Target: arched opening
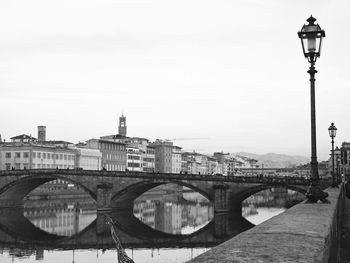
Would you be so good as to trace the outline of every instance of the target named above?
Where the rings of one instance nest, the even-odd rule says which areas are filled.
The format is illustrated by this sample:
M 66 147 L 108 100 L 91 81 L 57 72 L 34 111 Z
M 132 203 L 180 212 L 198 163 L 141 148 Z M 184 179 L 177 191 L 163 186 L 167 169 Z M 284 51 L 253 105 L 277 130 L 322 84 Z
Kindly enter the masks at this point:
M 38 234 L 41 231 L 48 233 L 53 237 L 67 237 L 76 235 L 91 224 L 96 218 L 96 202 L 93 195 L 89 190 L 70 180 L 65 177 L 57 175 L 58 176 L 42 176 L 38 177 L 30 176 L 22 178 L 6 186 L 1 193 L 0 198 L 3 205 L 20 211 L 21 216 L 17 213 L 12 213 L 19 216 L 17 222 L 24 222 L 16 225 L 12 224 L 13 231 L 15 234 L 20 227 L 20 234 L 31 233 L 36 229 Z M 1 221 L 7 222 L 4 216 Z
M 302 190 L 293 188 L 293 190 L 282 187 L 276 187 L 260 186 L 250 190 L 249 195 L 247 192 L 242 203 L 242 216 L 255 225 L 257 225 L 283 212 L 294 205 L 306 199 Z
M 134 216 L 146 225 L 158 231 L 174 235 L 188 235 L 198 231 L 207 225 L 213 219 L 213 205 L 204 195 L 186 186 L 179 184 L 165 184 L 156 186 L 144 192 L 135 199 L 133 205 L 133 212 Z

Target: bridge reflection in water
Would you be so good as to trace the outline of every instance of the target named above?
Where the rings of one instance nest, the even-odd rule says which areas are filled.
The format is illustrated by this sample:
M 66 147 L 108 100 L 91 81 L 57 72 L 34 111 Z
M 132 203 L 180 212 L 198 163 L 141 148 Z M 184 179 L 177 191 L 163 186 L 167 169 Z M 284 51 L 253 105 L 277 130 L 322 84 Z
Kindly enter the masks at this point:
M 57 254 L 66 251 L 84 251 L 85 254 L 101 250 L 108 254 L 115 251 L 115 244 L 110 234 L 110 226 L 105 223 L 109 215 L 117 224 L 117 234 L 124 248 L 129 249 L 137 249 L 137 255 L 143 251 L 150 251 L 161 248 L 174 248 L 174 256 L 180 256 L 180 248 L 203 252 L 204 248 L 209 248 L 215 246 L 240 233 L 254 226 L 240 214 L 226 213 L 214 213 L 211 204 L 203 202 L 201 203 L 188 201 L 176 194 L 163 197 L 162 201 L 145 199 L 135 201 L 133 212 L 127 211 L 114 210 L 107 213 L 96 212 L 96 203 L 90 198 L 86 199 L 34 200 L 27 200 L 23 209 L 0 209 L 0 252 L 18 257 L 34 255 L 39 259 L 43 259 L 45 251 L 54 251 L 56 262 L 61 262 Z M 291 194 L 284 191 L 271 190 L 267 192 L 262 192 L 245 200 L 243 204 L 243 212 L 252 215 L 259 205 L 283 207 L 290 206 L 285 202 Z M 45 253 L 45 260 L 53 261 L 46 258 L 52 253 Z M 190 257 L 184 260 L 175 262 L 186 262 Z M 0 255 L 0 261 L 5 258 Z M 138 261 L 134 262 L 145 262 L 144 260 Z M 127 255 L 131 256 L 130 250 Z M 191 234 L 189 230 L 195 231 Z
M 219 244 L 233 236 L 254 226 L 241 216 L 238 217 L 231 214 L 216 214 L 211 222 L 199 230 L 191 234 L 185 235 L 165 233 L 154 229 L 144 224 L 132 214 L 116 211 L 112 211 L 108 214 L 118 225 L 117 234 L 122 244 L 126 248 L 164 248 L 187 247 L 211 247 Z M 3 249 L 8 248 L 19 247 L 23 249 L 28 248 L 46 250 L 51 250 L 60 249 L 64 250 L 83 249 L 109 249 L 114 248 L 115 244 L 110 235 L 110 228 L 107 224 L 107 214 L 98 213 L 96 219 L 82 231 L 70 237 L 61 236 L 56 234 L 49 233 L 33 225 L 23 214 L 23 210 L 17 209 L 2 209 L 0 212 L 0 243 Z

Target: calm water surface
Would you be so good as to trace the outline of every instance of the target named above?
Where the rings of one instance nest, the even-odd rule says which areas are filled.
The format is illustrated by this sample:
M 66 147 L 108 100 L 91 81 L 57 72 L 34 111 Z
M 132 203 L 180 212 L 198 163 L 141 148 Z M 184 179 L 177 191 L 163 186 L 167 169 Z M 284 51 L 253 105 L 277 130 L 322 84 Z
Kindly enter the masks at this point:
M 119 223 L 120 230 L 118 234 L 127 254 L 137 263 L 141 262 L 178 263 L 185 262 L 233 236 L 246 229 L 250 222 L 256 225 L 284 211 L 289 207 L 302 199 L 301 195 L 282 189 L 273 189 L 260 192 L 250 197 L 243 202 L 242 216 L 215 218 L 215 222 L 219 222 L 224 233 L 213 233 L 213 220 L 214 215 L 212 204 L 202 196 L 186 189 L 181 193 L 171 187 L 145 194 L 135 201 L 133 215 L 116 212 L 109 215 Z M 0 217 L 0 263 L 19 262 L 65 262 L 104 263 L 117 262 L 115 246 L 110 237 L 109 226 L 104 223 L 102 215 L 97 215 L 94 201 L 86 196 L 72 197 L 61 196 L 53 199 L 43 200 L 26 200 L 24 211 L 1 212 Z M 197 233 L 206 233 L 204 238 Z M 191 235 L 191 243 L 186 236 Z M 225 227 L 231 231 L 226 232 Z

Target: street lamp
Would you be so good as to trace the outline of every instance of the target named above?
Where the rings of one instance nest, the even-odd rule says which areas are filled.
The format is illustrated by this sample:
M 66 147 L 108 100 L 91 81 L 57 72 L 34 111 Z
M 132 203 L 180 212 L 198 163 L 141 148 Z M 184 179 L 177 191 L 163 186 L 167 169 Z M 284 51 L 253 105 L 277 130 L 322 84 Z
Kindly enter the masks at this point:
M 329 135 L 331 138 L 332 150 L 331 154 L 332 160 L 332 187 L 337 187 L 336 179 L 335 176 L 334 153 L 334 139 L 336 136 L 337 129 L 334 125 L 334 123 L 331 123 L 331 125 L 328 129 L 329 133 Z
M 302 29 L 298 33 L 298 35 L 301 40 L 304 55 L 307 59 L 310 64 L 309 70 L 307 71 L 310 75 L 311 110 L 311 168 L 310 185 L 307 191 L 306 196 L 308 198 L 308 202 L 315 203 L 319 200 L 323 202 L 327 202 L 328 193 L 322 191 L 319 185 L 318 165 L 316 151 L 316 127 L 315 104 L 315 74 L 317 72 L 314 66 L 317 58 L 320 57 L 321 52 L 322 38 L 325 37 L 325 31 L 321 29 L 319 25 L 315 23 L 316 19 L 311 16 L 307 19 L 308 25 L 303 25 Z

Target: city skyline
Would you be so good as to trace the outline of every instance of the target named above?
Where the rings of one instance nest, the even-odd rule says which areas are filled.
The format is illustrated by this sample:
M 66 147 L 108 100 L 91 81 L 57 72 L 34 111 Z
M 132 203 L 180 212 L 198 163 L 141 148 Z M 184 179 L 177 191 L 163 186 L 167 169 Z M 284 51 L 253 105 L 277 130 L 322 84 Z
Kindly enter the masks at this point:
M 244 151 L 260 154 L 271 152 L 292 155 L 310 156 L 310 98 L 308 69 L 309 65 L 303 56 L 297 33 L 311 13 L 326 33 L 322 54 L 316 65 L 316 112 L 318 157 L 319 161 L 328 159 L 330 151 L 329 125 L 333 121 L 339 130 L 334 144 L 340 146 L 343 141 L 349 141 L 350 125 L 347 121 L 346 107 L 350 91 L 346 90 L 350 68 L 346 63 L 350 51 L 339 47 L 350 44 L 349 34 L 341 27 L 350 23 L 346 12 L 350 4 L 345 1 L 281 1 L 277 3 L 271 0 L 261 2 L 256 0 L 231 2 L 225 1 L 178 1 L 174 3 L 167 1 L 66 1 L 48 2 L 40 0 L 29 2 L 19 0 L 15 3 L 7 1 L 0 2 L 0 84 L 1 136 L 6 139 L 24 133 L 36 136 L 36 127 L 41 124 L 49 127 L 48 138 L 76 142 L 118 133 L 118 118 L 123 112 L 127 117 L 128 135 L 149 138 L 150 140 L 172 138 L 206 138 L 210 139 L 175 142 L 185 149 L 206 153 L 217 151 L 232 152 Z

